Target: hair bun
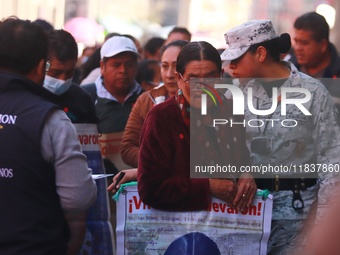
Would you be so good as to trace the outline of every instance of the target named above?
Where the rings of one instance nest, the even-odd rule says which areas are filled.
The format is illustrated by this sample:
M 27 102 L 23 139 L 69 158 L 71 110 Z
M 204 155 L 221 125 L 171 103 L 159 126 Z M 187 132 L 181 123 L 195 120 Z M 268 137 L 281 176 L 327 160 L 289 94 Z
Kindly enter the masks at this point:
M 281 34 L 277 41 L 277 46 L 280 53 L 286 53 L 290 50 L 291 46 L 291 38 L 289 34 L 288 33 L 284 33 L 282 34 Z

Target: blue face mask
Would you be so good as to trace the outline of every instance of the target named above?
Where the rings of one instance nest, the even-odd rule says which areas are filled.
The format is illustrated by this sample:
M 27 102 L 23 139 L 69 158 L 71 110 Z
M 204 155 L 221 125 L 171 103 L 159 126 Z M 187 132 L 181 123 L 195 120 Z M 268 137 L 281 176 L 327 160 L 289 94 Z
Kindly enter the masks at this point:
M 45 75 L 45 81 L 44 79 L 43 87 L 55 94 L 58 95 L 60 95 L 66 92 L 70 87 L 72 83 L 72 78 L 69 79 L 65 81 L 63 80 L 57 79 L 47 75 Z

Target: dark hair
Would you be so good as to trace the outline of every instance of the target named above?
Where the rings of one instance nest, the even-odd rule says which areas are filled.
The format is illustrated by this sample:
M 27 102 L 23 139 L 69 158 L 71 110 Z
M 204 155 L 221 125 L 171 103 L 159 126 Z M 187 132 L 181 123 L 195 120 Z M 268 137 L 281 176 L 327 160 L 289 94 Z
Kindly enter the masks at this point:
M 144 51 L 147 52 L 151 53 L 153 56 L 157 51 L 158 49 L 162 47 L 165 41 L 166 40 L 160 37 L 153 37 L 149 39 L 144 46 Z
M 185 34 L 189 37 L 189 41 L 191 40 L 191 36 L 192 36 L 188 29 L 184 27 L 176 27 L 178 26 L 175 27 L 169 32 L 168 37 L 173 33 L 180 33 Z
M 100 49 L 102 48 L 97 48 L 89 57 L 87 61 L 80 66 L 80 73 L 79 80 L 81 81 L 87 77 L 90 73 L 90 72 L 96 68 L 100 67 L 100 59 L 101 61 L 100 53 Z
M 213 47 L 210 43 L 203 41 L 194 41 L 196 42 L 191 42 L 184 46 L 180 52 L 177 58 L 176 71 L 179 73 L 183 74 L 185 71 L 186 67 L 190 62 L 198 60 L 207 60 L 211 61 L 215 63 L 218 70 L 222 69 L 221 57 L 216 48 Z
M 54 30 L 54 28 L 52 24 L 43 19 L 36 19 L 34 22 L 41 26 L 46 32 L 48 32 Z
M 295 20 L 294 24 L 294 28 L 300 30 L 298 29 L 306 30 L 310 31 L 312 34 L 312 38 L 318 42 L 324 39 L 329 40 L 329 31 L 330 29 L 325 17 L 315 12 L 309 12 L 300 16 Z
M 110 32 L 112 33 L 108 33 L 105 37 L 104 41 L 106 41 L 112 37 L 115 36 L 120 36 L 120 34 L 115 32 Z
M 22 20 L 15 17 L 10 17 L 0 23 L 0 69 L 9 69 L 24 75 L 27 74 L 37 66 L 41 60 L 46 60 L 48 51 L 48 38 L 46 33 L 42 27 L 35 23 L 28 20 Z
M 53 56 L 61 62 L 65 62 L 69 60 L 77 60 L 78 58 L 78 49 L 77 44 L 73 36 L 68 32 L 64 30 L 60 29 L 61 30 L 54 30 L 49 32 L 48 34 L 49 42 L 49 46 L 48 59 L 51 59 Z
M 183 40 L 176 40 L 169 43 L 170 44 L 163 45 L 161 49 L 160 50 L 160 56 L 162 56 L 164 54 L 165 50 L 166 50 L 171 47 L 177 47 L 181 49 L 189 43 L 189 41 Z
M 155 74 L 155 69 L 152 67 L 157 66 L 159 67 L 159 65 L 158 61 L 150 59 L 146 59 L 144 60 L 140 60 L 142 61 L 138 62 L 138 67 L 136 77 L 136 81 L 140 84 L 142 84 L 143 81 L 153 81 Z
M 274 61 L 280 61 L 280 54 L 285 53 L 286 53 L 290 50 L 291 46 L 291 42 L 290 35 L 287 33 L 283 33 L 278 37 L 274 39 L 266 41 L 250 46 L 249 50 L 251 53 L 255 53 L 258 47 L 262 46 L 266 48 L 269 55 Z

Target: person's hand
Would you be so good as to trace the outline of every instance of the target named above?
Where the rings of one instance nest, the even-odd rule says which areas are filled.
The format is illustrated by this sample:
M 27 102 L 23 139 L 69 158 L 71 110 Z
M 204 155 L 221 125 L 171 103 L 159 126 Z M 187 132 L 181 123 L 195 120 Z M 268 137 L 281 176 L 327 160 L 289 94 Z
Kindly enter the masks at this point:
M 244 210 L 251 205 L 253 198 L 255 195 L 257 190 L 257 186 L 254 179 L 250 174 L 246 173 L 241 175 L 238 181 L 237 186 L 237 193 L 233 201 L 234 206 L 239 210 L 242 211 Z
M 126 182 L 136 181 L 137 179 L 137 170 L 136 168 L 134 169 L 130 169 L 119 171 L 125 173 L 124 177 L 118 182 L 120 183 L 116 183 L 119 176 L 119 173 L 114 176 L 112 180 L 113 181 L 111 185 L 106 189 L 114 194 L 117 192 L 121 184 L 128 183 Z
M 233 181 L 226 179 L 209 179 L 210 189 L 212 196 L 216 197 L 224 201 L 229 205 L 227 206 L 233 207 L 233 201 L 235 197 L 237 191 L 237 187 L 235 183 Z

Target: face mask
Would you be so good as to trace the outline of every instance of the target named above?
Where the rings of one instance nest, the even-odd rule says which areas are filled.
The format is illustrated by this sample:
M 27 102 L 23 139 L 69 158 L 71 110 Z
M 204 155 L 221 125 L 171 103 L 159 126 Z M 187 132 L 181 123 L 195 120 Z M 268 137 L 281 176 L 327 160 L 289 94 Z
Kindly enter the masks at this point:
M 58 95 L 60 95 L 66 92 L 70 87 L 72 83 L 72 78 L 69 79 L 65 81 L 63 80 L 57 79 L 47 75 L 45 75 L 45 79 L 44 82 L 43 87 L 55 94 Z
M 86 61 L 90 58 L 88 56 L 84 56 L 81 61 L 83 63 L 88 62 Z

